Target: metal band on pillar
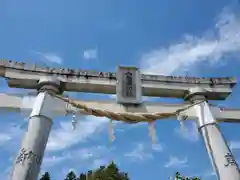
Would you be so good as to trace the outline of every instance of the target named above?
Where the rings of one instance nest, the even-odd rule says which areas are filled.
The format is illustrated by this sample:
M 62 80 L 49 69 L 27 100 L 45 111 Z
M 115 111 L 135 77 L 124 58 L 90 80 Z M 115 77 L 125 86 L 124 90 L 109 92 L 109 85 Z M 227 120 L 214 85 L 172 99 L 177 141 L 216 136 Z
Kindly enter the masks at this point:
M 224 180 L 228 179 L 235 180 L 239 180 L 240 178 L 239 169 L 237 164 L 228 146 L 224 137 L 220 131 L 220 129 L 214 117 L 211 112 L 211 110 L 206 99 L 203 95 L 206 91 L 201 88 L 194 88 L 190 89 L 189 93 L 186 97 L 185 100 L 193 102 L 197 102 L 202 101 L 202 103 L 197 104 L 192 108 L 195 108 L 198 118 L 197 122 L 199 131 L 202 136 L 208 153 L 217 176 L 218 180 Z
M 53 114 L 51 110 L 55 103 L 55 99 L 49 94 L 58 93 L 62 92 L 61 86 L 61 82 L 54 78 L 50 77 L 46 77 L 39 81 L 39 92 L 37 96 L 31 113 L 29 119 L 27 131 L 22 142 L 20 151 L 16 159 L 12 173 L 11 180 L 36 180 L 40 171 L 40 168 L 44 154 L 49 135 L 51 130 Z

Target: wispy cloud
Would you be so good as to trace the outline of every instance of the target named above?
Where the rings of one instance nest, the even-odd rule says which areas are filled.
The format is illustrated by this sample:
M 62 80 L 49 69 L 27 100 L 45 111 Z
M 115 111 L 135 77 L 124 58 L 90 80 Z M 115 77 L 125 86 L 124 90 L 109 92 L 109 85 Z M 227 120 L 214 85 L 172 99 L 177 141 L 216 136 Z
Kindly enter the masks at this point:
M 73 157 L 69 154 L 61 156 L 54 156 L 56 155 L 50 156 L 45 156 L 43 160 L 43 166 L 44 168 L 48 168 L 54 166 L 63 162 L 67 160 L 72 158 Z
M 2 178 L 0 178 L 0 180 L 10 179 L 12 177 L 10 177 L 12 169 L 12 166 L 7 167 L 4 171 L 5 172 L 1 172 L 2 176 L 1 174 Z
M 16 149 L 16 147 L 15 145 L 18 144 L 18 140 L 19 142 L 22 136 L 24 131 L 22 130 L 24 129 L 21 129 L 20 125 L 15 125 L 17 124 L 8 123 L 10 124 L 7 124 L 3 127 L 0 128 L 1 133 L 0 134 L 0 146 L 6 147 L 6 144 L 8 148 L 13 149 L 13 144 Z M 10 148 L 11 146 L 12 148 Z
M 162 152 L 163 150 L 163 146 L 159 144 L 153 144 L 152 146 L 152 150 L 156 151 L 157 152 Z
M 231 150 L 240 150 L 240 141 L 230 141 L 229 144 Z
M 107 124 L 108 120 L 104 118 L 100 118 L 89 116 L 87 116 L 85 120 L 80 120 L 80 121 L 76 129 L 73 131 L 71 126 L 71 121 L 63 121 L 60 123 L 61 127 L 56 129 L 53 129 L 50 135 L 49 140 L 47 146 L 47 150 L 52 151 L 56 151 L 65 149 L 70 147 L 80 142 L 82 142 L 90 137 L 95 133 L 100 131 Z
M 167 168 L 181 168 L 188 167 L 188 163 L 187 165 L 188 162 L 187 157 L 182 158 L 184 159 L 177 158 L 179 157 L 170 156 L 168 161 L 165 163 L 164 167 Z
M 141 59 L 141 67 L 143 71 L 147 73 L 162 74 L 167 75 L 176 73 L 176 70 L 180 75 L 185 70 L 191 68 L 195 65 L 200 62 L 207 61 L 211 63 L 215 63 L 220 61 L 225 55 L 240 53 L 240 17 L 229 8 L 225 8 L 222 13 L 218 16 L 216 24 L 212 29 L 206 31 L 202 36 L 198 37 L 191 35 L 185 35 L 183 41 L 170 45 L 167 47 L 161 47 L 143 55 Z
M 174 129 L 174 130 L 178 137 L 180 137 L 191 142 L 196 142 L 198 141 L 200 136 L 199 137 L 199 133 L 197 127 L 197 123 L 196 125 L 195 121 L 189 121 L 184 123 L 184 127 L 183 128 L 179 125 L 180 126 Z
M 46 63 L 51 62 L 49 63 L 62 64 L 63 62 L 63 60 L 58 54 L 54 53 L 45 53 L 34 51 L 34 53 L 38 55 L 41 61 L 45 62 Z
M 97 158 L 99 159 L 94 159 L 92 164 L 92 168 L 94 169 L 99 168 L 99 167 L 109 163 L 107 159 L 101 158 Z
M 8 134 L 4 133 L 0 133 L 0 146 L 3 145 L 10 140 L 11 140 L 11 134 L 6 133 Z
M 83 57 L 88 60 L 91 59 L 96 59 L 98 55 L 98 53 L 97 49 L 87 49 L 89 50 L 85 50 L 83 53 Z
M 153 102 L 159 99 L 159 97 L 152 97 L 142 96 L 142 101 L 145 102 Z M 112 95 L 108 95 L 109 98 L 112 99 L 116 100 L 117 98 L 118 97 L 114 94 Z
M 129 157 L 136 160 L 143 160 L 152 159 L 153 157 L 152 153 L 148 152 L 145 151 L 145 148 L 143 144 L 138 144 L 136 148 L 135 148 L 130 152 L 124 154 L 126 155 L 124 156 Z
M 66 165 L 65 167 L 69 166 L 69 168 L 73 168 L 79 164 L 74 162 L 76 162 L 82 161 L 81 162 L 83 166 L 83 164 L 91 168 L 96 168 L 109 162 L 109 157 L 114 149 L 115 148 L 108 148 L 104 146 L 89 146 L 89 147 L 70 149 L 67 151 L 61 151 L 61 153 L 57 153 L 57 155 L 50 155 L 48 152 L 45 156 L 43 160 L 43 167 L 47 169 L 51 168 L 51 167 L 55 166 L 55 167 L 64 163 Z
M 164 151 L 163 150 L 163 147 L 159 144 L 153 145 L 151 149 L 151 147 L 146 145 L 142 143 L 138 143 L 133 150 L 124 154 L 125 157 L 128 157 L 132 159 L 133 161 L 137 161 L 142 160 L 140 161 L 151 159 L 153 158 L 153 151 L 160 152 Z
M 215 175 L 216 177 L 216 173 L 212 170 L 207 170 L 203 173 L 202 173 L 201 177 L 202 175 L 202 179 L 210 179 L 211 178 L 212 179 Z

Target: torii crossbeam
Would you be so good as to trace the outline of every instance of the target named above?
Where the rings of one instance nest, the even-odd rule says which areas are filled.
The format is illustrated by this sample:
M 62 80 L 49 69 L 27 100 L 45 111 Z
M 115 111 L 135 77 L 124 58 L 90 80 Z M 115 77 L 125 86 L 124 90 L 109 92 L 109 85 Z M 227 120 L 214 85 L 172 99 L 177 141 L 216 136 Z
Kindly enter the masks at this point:
M 210 158 L 219 180 L 224 180 L 230 179 L 235 180 L 240 180 L 239 168 L 216 122 L 240 122 L 240 110 L 215 107 L 208 104 L 207 100 L 224 100 L 230 95 L 236 82 L 236 78 L 205 78 L 183 77 L 164 76 L 140 74 L 139 69 L 132 67 L 119 67 L 117 73 L 85 71 L 73 69 L 55 68 L 41 67 L 37 65 L 32 65 L 11 61 L 0 61 L 0 76 L 5 77 L 10 87 L 30 89 L 35 89 L 39 92 L 36 98 L 29 98 L 30 103 L 25 103 L 22 107 L 22 102 L 27 100 L 20 97 L 0 94 L 0 108 L 3 109 L 11 108 L 17 111 L 21 108 L 32 111 L 29 118 L 28 130 L 24 137 L 19 155 L 16 160 L 11 176 L 11 180 L 33 180 L 37 179 L 49 134 L 52 126 L 52 118 L 57 115 L 62 115 L 68 112 L 77 111 L 73 104 L 69 104 L 62 101 L 60 97 L 55 95 L 60 94 L 65 91 L 87 92 L 113 94 L 117 94 L 117 104 L 112 101 L 107 101 L 103 102 L 97 101 L 79 101 L 78 103 L 83 107 L 98 108 L 105 110 L 117 112 L 120 115 L 125 112 L 140 113 L 170 113 L 194 103 L 194 106 L 185 110 L 175 116 L 180 117 L 186 116 L 190 119 L 196 119 L 199 131 L 202 135 Z M 183 98 L 187 103 L 178 104 L 142 103 L 142 95 L 147 96 Z M 81 110 L 77 112 L 89 114 L 87 111 Z
M 146 102 L 139 106 L 133 106 L 127 107 L 121 104 L 117 104 L 115 101 L 109 100 L 100 100 L 96 101 L 90 100 L 78 100 L 78 102 L 85 105 L 91 108 L 97 108 L 101 107 L 101 109 L 106 110 L 113 111 L 119 113 L 124 113 L 128 112 L 139 113 L 139 112 L 146 113 L 153 113 L 157 112 L 162 113 L 168 113 L 175 112 L 179 109 L 181 109 L 191 105 L 191 103 L 177 104 L 171 104 L 152 102 Z M 3 111 L 9 111 L 9 110 L 13 111 L 18 112 L 22 111 L 31 112 L 33 107 L 32 106 L 36 100 L 36 96 L 26 96 L 28 97 L 21 96 L 11 95 L 3 93 L 0 93 L 0 110 Z M 211 112 L 218 122 L 233 123 L 240 123 L 240 109 L 235 109 L 225 108 L 214 106 L 210 106 Z M 79 110 L 71 105 L 61 100 L 55 98 L 53 99 L 55 106 L 51 110 L 55 117 L 59 116 L 63 116 L 67 114 L 79 113 L 88 115 L 88 113 L 83 110 Z M 189 120 L 194 120 L 198 118 L 198 116 L 193 106 L 181 114 L 187 116 Z M 163 120 L 168 120 L 167 118 Z M 178 118 L 177 117 L 172 118 Z

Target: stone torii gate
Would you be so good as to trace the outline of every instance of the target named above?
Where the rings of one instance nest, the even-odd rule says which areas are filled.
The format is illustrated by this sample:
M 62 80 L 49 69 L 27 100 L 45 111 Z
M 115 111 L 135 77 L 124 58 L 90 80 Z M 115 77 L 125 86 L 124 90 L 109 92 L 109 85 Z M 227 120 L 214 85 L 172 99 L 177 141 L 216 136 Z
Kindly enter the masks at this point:
M 181 121 L 187 118 L 196 120 L 197 125 L 203 139 L 212 164 L 219 180 L 240 180 L 239 168 L 216 122 L 232 122 L 236 123 L 240 122 L 240 110 L 234 109 L 223 109 L 209 104 L 207 100 L 224 100 L 230 95 L 236 82 L 235 78 L 204 78 L 182 77 L 151 75 L 140 74 L 139 69 L 132 67 L 118 67 L 117 73 L 105 72 L 85 71 L 73 69 L 40 67 L 40 66 L 10 61 L 2 60 L 0 63 L 0 76 L 6 78 L 9 87 L 29 89 L 34 89 L 38 91 L 37 97 L 30 98 L 30 103 L 22 105 L 23 98 L 14 95 L 0 94 L 0 108 L 8 110 L 10 108 L 19 111 L 20 109 L 31 110 L 27 131 L 23 138 L 22 144 L 11 175 L 11 180 L 36 180 L 39 173 L 41 164 L 54 116 L 73 112 L 105 116 L 115 119 L 121 119 L 135 123 L 135 121 L 140 122 L 146 119 L 156 119 L 162 115 L 163 117 L 174 116 Z M 117 103 L 110 101 L 83 101 L 73 102 L 60 96 L 64 91 L 77 92 L 89 92 L 96 93 L 117 94 Z M 142 102 L 142 96 L 169 97 L 185 99 L 185 103 L 181 104 L 172 104 L 146 103 Z M 75 107 L 81 107 L 80 111 Z

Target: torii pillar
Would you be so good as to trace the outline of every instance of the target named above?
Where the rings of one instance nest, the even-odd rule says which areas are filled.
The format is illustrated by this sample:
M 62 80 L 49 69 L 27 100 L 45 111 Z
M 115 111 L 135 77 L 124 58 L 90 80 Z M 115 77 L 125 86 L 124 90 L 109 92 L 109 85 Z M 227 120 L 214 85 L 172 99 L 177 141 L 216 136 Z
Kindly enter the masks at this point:
M 198 125 L 198 129 L 202 136 L 205 144 L 206 149 L 211 160 L 212 165 L 216 173 L 218 180 L 240 180 L 239 168 L 229 147 L 222 133 L 221 132 L 216 120 L 212 114 L 210 108 L 206 99 L 204 96 L 205 92 L 202 88 L 193 88 L 185 99 L 196 103 L 197 102 L 202 102 L 194 106 L 196 113 L 198 117 L 197 123 Z
M 52 124 L 52 118 L 53 114 L 51 111 L 54 104 L 54 98 L 49 94 L 61 93 L 61 86 L 60 81 L 52 77 L 47 77 L 43 79 L 40 79 L 39 84 L 39 92 L 37 96 L 31 113 L 29 119 L 27 131 L 24 136 L 22 141 L 21 148 L 15 161 L 10 180 L 37 180 L 40 170 L 41 165 L 49 135 L 51 130 Z

